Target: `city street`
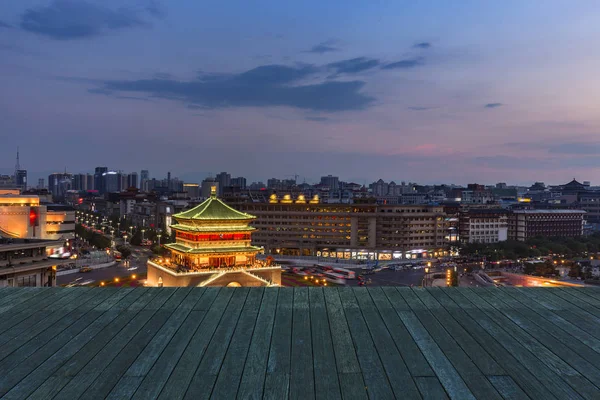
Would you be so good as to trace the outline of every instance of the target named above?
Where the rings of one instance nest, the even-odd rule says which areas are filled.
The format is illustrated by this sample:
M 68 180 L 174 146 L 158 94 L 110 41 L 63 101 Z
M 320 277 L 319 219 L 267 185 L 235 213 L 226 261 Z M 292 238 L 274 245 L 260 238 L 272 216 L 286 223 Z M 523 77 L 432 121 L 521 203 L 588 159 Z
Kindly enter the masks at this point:
M 104 281 L 105 282 L 113 280 L 116 277 L 125 277 L 134 274 L 138 276 L 145 276 L 147 269 L 147 265 L 146 264 L 148 257 L 151 253 L 149 249 L 141 247 L 133 247 L 131 256 L 129 259 L 129 265 L 125 266 L 123 262 L 119 262 L 110 267 L 94 270 L 90 272 L 84 273 L 79 272 L 71 274 L 59 276 L 57 278 L 57 285 L 62 285 L 74 282 L 77 278 L 81 278 L 78 282 L 93 280 L 92 286 Z M 131 268 L 137 268 L 133 270 L 128 270 Z
M 369 279 L 371 281 L 368 286 L 421 286 L 424 274 L 424 269 L 413 269 L 398 271 L 384 269 L 384 270 L 371 274 L 362 275 L 368 283 Z M 358 280 L 347 280 L 347 286 L 358 286 Z M 366 271 L 357 270 L 358 275 Z

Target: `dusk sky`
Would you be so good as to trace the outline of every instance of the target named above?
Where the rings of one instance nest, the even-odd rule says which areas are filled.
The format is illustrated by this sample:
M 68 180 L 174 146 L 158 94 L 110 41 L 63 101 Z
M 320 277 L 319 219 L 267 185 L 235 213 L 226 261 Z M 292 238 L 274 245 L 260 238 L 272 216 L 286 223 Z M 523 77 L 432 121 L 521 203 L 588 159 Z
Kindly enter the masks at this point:
M 346 0 L 285 2 L 279 1 L 136 1 L 20 0 L 0 3 L 0 95 L 1 173 L 12 173 L 17 145 L 21 150 L 21 166 L 29 170 L 30 184 L 54 171 L 91 172 L 96 165 L 127 172 L 149 169 L 152 177 L 163 178 L 168 171 L 188 181 L 199 182 L 209 174 L 223 171 L 255 181 L 298 175 L 313 184 L 321 175 L 334 174 L 345 180 L 366 184 L 378 179 L 430 183 L 497 183 L 531 184 L 535 179 L 557 185 L 575 178 L 600 184 L 600 55 L 600 1 L 587 1 L 362 1 Z

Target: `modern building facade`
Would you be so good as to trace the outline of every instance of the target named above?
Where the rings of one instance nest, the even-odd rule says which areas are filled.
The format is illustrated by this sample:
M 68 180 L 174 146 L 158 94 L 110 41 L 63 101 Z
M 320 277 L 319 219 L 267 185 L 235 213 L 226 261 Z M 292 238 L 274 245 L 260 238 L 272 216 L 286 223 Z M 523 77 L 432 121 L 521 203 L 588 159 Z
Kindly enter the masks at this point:
M 514 210 L 509 216 L 509 224 L 508 237 L 512 240 L 524 241 L 537 236 L 552 237 L 577 237 L 583 235 L 584 227 L 584 217 L 586 212 L 582 210 L 561 209 L 553 210 L 529 209 L 527 210 Z
M 508 219 L 509 211 L 501 208 L 473 208 L 459 213 L 459 236 L 462 243 L 496 243 L 508 240 Z
M 56 241 L 6 238 L 0 235 L 0 287 L 49 287 L 56 286 L 56 274 L 57 266 L 70 262 L 70 260 L 61 260 L 50 258 L 47 250 L 57 245 Z
M 413 205 L 343 204 L 321 204 L 318 198 L 307 200 L 302 194 L 296 198 L 286 195 L 279 198 L 272 196 L 269 203 L 240 202 L 233 205 L 237 209 L 257 216 L 251 225 L 258 229 L 253 238 L 253 243 L 264 248 L 267 254 L 293 255 L 330 257 L 344 259 L 385 260 L 443 256 L 448 254 L 447 239 L 448 231 L 443 207 L 435 205 Z
M 187 211 L 173 215 L 177 223 L 170 226 L 175 233 L 177 242 L 164 245 L 171 253 L 168 258 L 162 261 L 149 261 L 147 284 L 151 286 L 278 286 L 281 282 L 281 269 L 256 260 L 256 255 L 261 249 L 251 244 L 251 235 L 255 229 L 248 224 L 256 217 L 236 210 L 223 203 L 216 195 L 216 187 L 214 187 L 211 197 L 199 205 Z
M 0 235 L 11 238 L 33 238 L 55 240 L 65 240 L 74 238 L 75 220 L 75 211 L 71 207 L 51 204 L 47 205 L 41 204 L 39 196 L 29 195 L 0 195 Z

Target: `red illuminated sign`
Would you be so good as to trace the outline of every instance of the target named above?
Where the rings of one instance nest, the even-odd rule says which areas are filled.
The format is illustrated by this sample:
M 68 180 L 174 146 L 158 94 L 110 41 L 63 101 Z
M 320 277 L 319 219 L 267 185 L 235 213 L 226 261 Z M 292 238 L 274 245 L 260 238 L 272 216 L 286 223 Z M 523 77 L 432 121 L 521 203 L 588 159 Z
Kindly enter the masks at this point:
M 32 208 L 30 209 L 29 218 L 30 226 L 37 226 L 38 224 L 39 215 L 38 214 L 38 210 L 34 208 Z

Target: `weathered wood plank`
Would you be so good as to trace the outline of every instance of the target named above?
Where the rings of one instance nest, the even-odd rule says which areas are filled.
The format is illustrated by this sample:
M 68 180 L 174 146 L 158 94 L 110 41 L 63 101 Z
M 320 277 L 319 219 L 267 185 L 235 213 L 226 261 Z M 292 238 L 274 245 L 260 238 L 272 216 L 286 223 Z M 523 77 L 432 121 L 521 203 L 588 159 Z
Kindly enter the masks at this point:
M 193 309 L 193 311 L 201 312 L 205 310 L 206 314 L 201 324 L 194 334 L 178 361 L 176 365 L 160 393 L 159 398 L 166 399 L 179 399 L 183 398 L 194 375 L 206 351 L 210 341 L 230 302 L 234 291 L 230 289 L 221 289 L 212 305 L 198 303 Z
M 448 394 L 451 398 L 462 399 L 476 399 L 463 380 L 458 372 L 442 351 L 439 346 L 433 339 L 406 302 L 401 294 L 401 290 L 397 290 L 393 287 L 388 287 L 383 289 L 393 305 L 402 321 L 428 361 Z
M 435 317 L 448 333 L 457 343 L 479 369 L 485 375 L 505 375 L 505 371 L 487 351 L 484 347 L 472 339 L 468 333 L 444 308 L 432 295 L 429 290 L 415 288 L 414 291 L 419 298 L 431 313 Z
M 290 384 L 291 358 L 292 315 L 293 295 L 293 290 L 285 289 L 279 289 L 279 293 L 272 334 L 264 386 L 264 398 L 276 400 L 288 397 Z
M 323 288 L 317 287 L 308 288 L 311 325 L 313 364 L 315 380 L 315 398 L 324 400 L 341 398 L 341 394 L 337 369 L 336 364 L 331 332 L 323 292 Z
M 311 321 L 309 309 L 309 296 L 307 287 L 298 287 L 293 289 L 294 293 L 292 324 L 292 351 L 291 355 L 293 362 L 291 363 L 290 384 L 289 399 L 314 399 L 315 392 L 312 346 Z
M 246 360 L 239 388 L 238 389 L 237 398 L 258 400 L 262 398 L 269 354 L 268 350 L 270 346 L 277 302 L 279 292 L 280 288 L 266 288 L 263 298 Z
M 226 353 L 221 367 L 218 373 L 214 387 L 211 394 L 211 398 L 216 399 L 233 399 L 237 394 L 252 337 L 257 321 L 258 314 L 264 294 L 265 288 L 260 287 L 250 290 L 238 321 L 229 346 Z M 262 351 L 266 351 L 266 346 Z
M 82 347 L 79 351 L 66 361 L 29 396 L 30 400 L 38 399 L 43 400 L 49 398 L 53 398 L 71 379 L 75 375 L 129 322 L 131 318 L 128 314 L 122 311 L 138 300 L 149 289 L 140 287 L 132 290 L 128 289 L 119 291 L 102 304 L 103 310 L 108 302 L 114 304 L 111 308 L 105 311 L 105 314 L 115 318 L 98 334 L 91 340 Z
M 154 364 L 168 345 L 173 337 L 183 324 L 194 306 L 204 292 L 204 288 L 200 288 L 192 292 L 192 288 L 181 288 L 176 294 L 184 298 L 162 327 L 142 351 L 113 388 L 107 398 L 131 398 L 139 386 Z M 170 299 L 175 299 L 179 296 L 173 295 Z
M 540 304 L 534 301 L 520 291 L 514 290 L 505 290 L 504 293 L 512 298 L 517 302 L 525 309 L 530 310 L 542 317 L 551 325 L 565 332 L 572 337 L 575 338 L 586 346 L 598 353 L 600 353 L 600 340 L 591 335 L 569 321 L 556 314 L 551 310 Z
M 528 333 L 563 361 L 591 382 L 600 382 L 600 354 L 595 352 L 590 348 L 555 326 L 549 323 L 540 316 L 526 309 L 507 295 L 505 290 L 490 290 L 486 293 L 481 293 L 482 297 L 524 331 Z M 561 370 L 560 366 L 556 367 L 552 366 L 555 370 Z M 595 391 L 599 392 L 600 388 L 595 387 Z
M 410 372 L 413 377 L 424 376 L 434 377 L 436 376 L 414 340 L 398 316 L 391 304 L 388 298 L 380 287 L 370 287 L 369 292 L 385 324 L 395 343 L 398 343 L 398 349 Z
M 56 399 L 68 399 L 79 398 L 94 382 L 127 345 L 138 333 L 146 324 L 156 312 L 156 307 L 161 304 L 167 301 L 173 292 L 164 288 L 160 288 L 147 291 L 140 296 L 137 301 L 132 304 L 126 310 L 122 311 L 130 319 L 126 326 L 96 354 L 89 363 L 79 370 L 54 398 Z
M 60 290 L 63 288 L 50 288 L 34 297 L 32 302 L 24 302 L 7 312 L 2 314 L 3 323 L 0 327 L 0 342 L 3 343 L 6 337 L 12 337 L 4 334 L 11 329 L 14 331 L 22 328 L 27 329 L 48 316 L 47 312 L 39 310 L 48 303 L 56 303 L 63 297 L 74 294 L 71 292 Z
M 535 372 L 531 372 L 522 366 L 516 358 L 497 342 L 495 338 L 486 331 L 482 326 L 477 323 L 476 318 L 478 311 L 474 305 L 463 296 L 459 296 L 457 292 L 459 290 L 434 288 L 429 291 L 444 307 L 469 333 L 471 338 L 475 340 L 489 352 L 499 364 L 527 393 L 531 394 L 533 398 L 552 398 L 553 394 L 545 385 L 536 378 Z
M 511 400 L 526 400 L 530 398 L 516 383 L 510 376 L 489 376 L 488 378 L 504 399 Z
M 182 288 L 168 288 L 163 292 L 171 293 L 164 303 L 156 303 L 152 301 L 148 304 L 147 308 L 154 313 L 144 326 L 131 339 L 119 352 L 111 361 L 84 393 L 83 397 L 87 399 L 105 399 L 119 380 L 161 329 L 184 299 L 188 293 Z
M 413 290 L 405 290 L 399 291 L 408 305 L 413 309 L 414 313 L 430 335 L 435 341 L 446 357 L 452 364 L 464 382 L 476 398 L 495 399 L 500 400 L 501 396 L 495 389 L 491 383 L 486 380 L 484 375 L 459 345 L 456 341 L 444 328 L 444 327 L 426 307 L 417 294 L 426 295 L 426 289 L 415 289 Z
M 416 384 L 420 392 L 423 399 L 437 399 L 435 400 L 449 399 L 442 385 L 437 377 L 421 376 L 419 377 L 415 377 Z
M 343 399 L 364 399 L 368 398 L 367 390 L 356 353 L 356 349 L 353 342 L 338 291 L 333 289 L 323 290 L 334 351 L 337 371 Z
M 14 357 L 7 357 L 3 362 L 2 367 L 11 366 L 10 370 L 2 372 L 2 379 L 0 383 L 0 396 L 17 399 L 25 397 L 20 393 L 29 394 L 63 362 L 61 353 L 52 359 L 53 355 L 74 338 L 86 337 L 87 329 L 103 314 L 92 309 L 112 294 L 108 291 L 96 290 L 91 290 L 87 292 L 92 296 L 78 309 L 78 316 L 75 320 L 56 335 L 51 337 L 43 346 L 37 348 L 35 352 L 29 353 L 24 362 L 17 361 Z M 47 365 L 47 368 L 42 368 L 32 381 L 38 383 L 35 387 L 29 388 L 27 383 L 34 383 L 27 381 L 22 385 L 14 387 L 20 381 L 43 364 Z M 12 354 L 20 356 L 26 351 L 22 349 Z M 91 336 L 97 332 L 93 327 Z M 27 348 L 34 346 L 30 344 Z M 48 364 L 46 361 L 51 358 Z
M 192 301 L 187 299 L 181 306 L 181 308 L 186 308 L 191 305 L 190 313 L 181 327 L 174 336 L 137 388 L 133 396 L 134 399 L 144 399 L 157 398 L 176 366 L 182 355 L 188 347 L 193 336 L 198 331 L 206 316 L 208 310 L 215 300 L 221 288 L 213 287 L 194 289 L 192 295 L 201 296 L 194 306 Z M 199 310 L 195 310 L 196 304 L 203 303 L 205 309 Z
M 368 292 L 367 288 L 355 288 L 353 291 L 358 303 L 360 310 L 365 321 L 378 354 L 384 368 L 392 389 L 396 397 L 419 398 L 419 392 L 402 357 L 397 348 L 397 345 L 402 346 L 402 343 L 395 344 Z
M 234 292 L 231 300 L 211 340 L 189 385 L 185 394 L 185 398 L 192 399 L 209 398 L 218 374 L 220 370 L 227 350 L 229 346 L 242 310 L 247 298 L 249 292 L 249 288 L 238 288 L 234 289 L 226 289 Z
M 381 399 L 394 398 L 394 393 L 384 369 L 377 351 L 362 315 L 353 292 L 351 288 L 339 288 L 338 290 L 343 308 L 354 344 L 357 356 L 365 382 L 369 397 Z
M 593 398 L 600 390 L 592 382 L 600 378 L 600 372 L 593 366 L 546 332 L 538 328 L 536 324 L 529 323 L 523 318 L 509 312 L 507 305 L 495 296 L 502 290 L 491 291 L 483 288 L 473 290 L 483 301 L 482 305 L 487 315 L 502 323 L 503 329 L 530 351 L 551 370 L 555 371 L 566 382 L 575 390 L 585 398 Z M 485 303 L 490 304 L 491 308 L 485 307 Z M 586 375 L 594 377 L 586 380 Z M 582 374 L 578 369 L 586 372 Z
M 42 350 L 37 352 L 33 357 L 29 357 L 27 361 L 27 368 L 19 368 L 22 364 L 16 370 L 22 369 L 22 377 L 33 367 L 39 364 L 39 366 L 23 379 L 6 394 L 6 398 L 11 398 L 18 399 L 27 397 L 31 394 L 49 377 L 61 366 L 89 342 L 102 332 L 105 327 L 118 317 L 118 313 L 112 313 L 105 311 L 100 311 L 93 309 L 80 319 L 79 323 L 89 316 L 91 321 L 94 316 L 97 318 L 78 333 L 74 328 L 75 324 L 70 328 L 71 332 L 64 332 L 46 345 Z M 120 298 L 128 291 L 122 291 L 114 293 L 100 289 L 96 291 L 99 296 L 93 300 L 99 304 L 106 303 L 115 304 L 114 298 Z M 92 301 L 88 305 L 93 306 Z M 63 344 L 61 348 L 57 347 Z M 102 300 L 103 296 L 107 296 Z
M 489 318 L 483 311 L 485 310 L 485 305 L 484 301 L 469 290 L 464 289 L 457 293 L 461 296 L 463 296 L 474 304 L 478 312 L 472 312 L 477 322 L 487 331 L 509 352 L 525 367 L 536 374 L 541 381 L 557 395 L 562 396 L 569 396 L 570 399 L 578 399 L 582 397 L 575 391 L 562 379 L 560 375 L 551 370 L 540 360 L 531 351 L 525 344 L 518 341 L 511 335 L 511 327 L 503 323 L 495 322 L 499 319 L 503 319 L 499 315 L 493 319 Z

